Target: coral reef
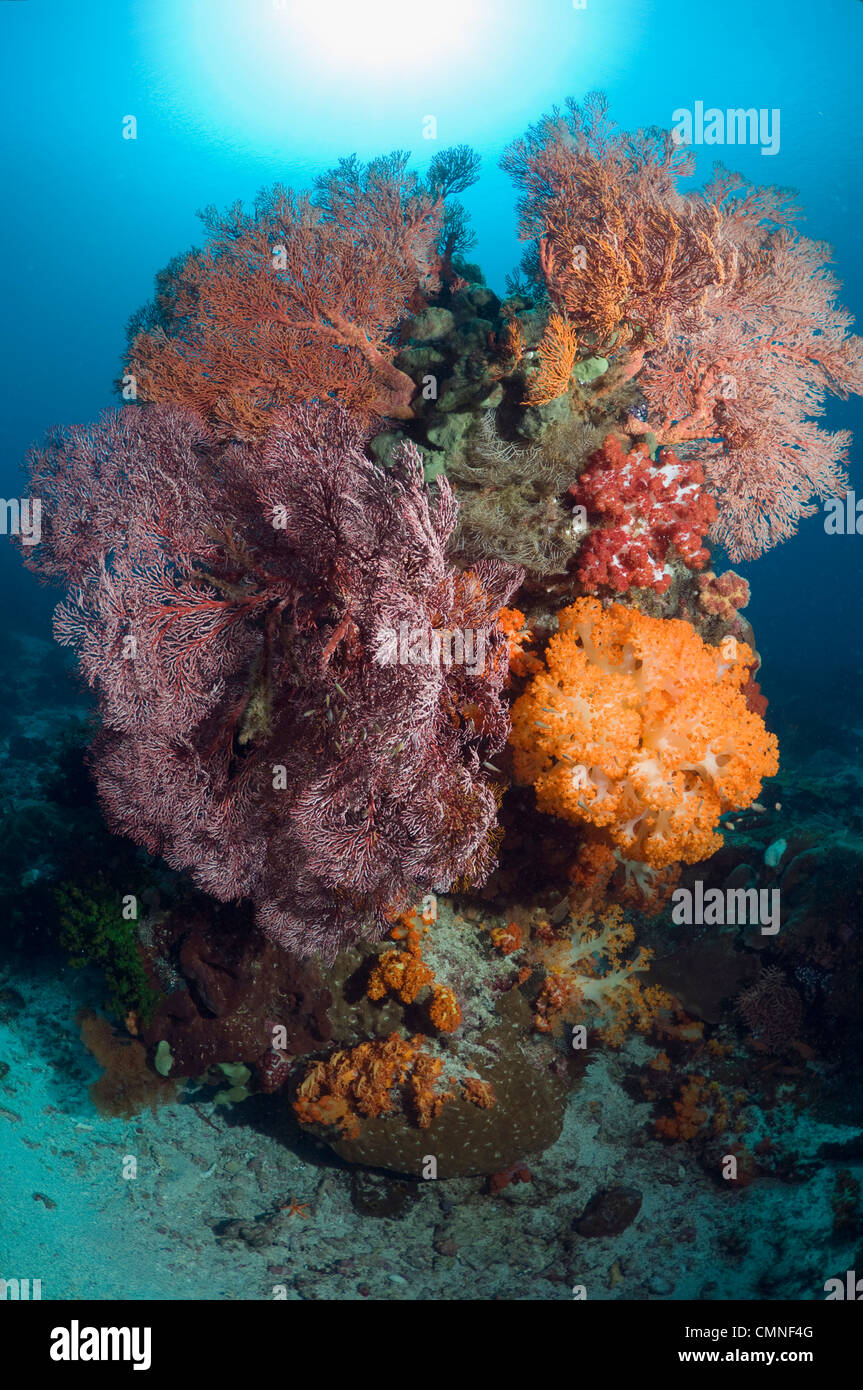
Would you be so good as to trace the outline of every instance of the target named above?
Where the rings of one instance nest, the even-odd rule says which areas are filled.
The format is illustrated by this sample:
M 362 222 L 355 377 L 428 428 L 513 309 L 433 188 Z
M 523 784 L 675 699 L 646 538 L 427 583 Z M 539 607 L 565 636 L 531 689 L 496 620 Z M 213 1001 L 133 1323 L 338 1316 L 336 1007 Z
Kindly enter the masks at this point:
M 503 299 L 463 257 L 471 238 L 456 196 L 476 178 L 478 160 L 464 146 L 437 156 L 421 179 L 399 153 L 366 165 L 345 159 L 304 195 L 276 186 L 252 207 L 203 214 L 207 242 L 161 272 L 155 301 L 130 324 L 125 407 L 84 428 L 58 429 L 30 456 L 30 492 L 44 503 L 42 544 L 21 551 L 38 577 L 67 587 L 54 626 L 98 701 L 99 729 L 87 755 L 111 838 L 61 756 L 30 803 L 6 798 L 0 890 L 73 960 L 102 968 L 115 1021 L 84 1013 L 83 1040 L 108 1070 L 91 1094 L 107 1115 L 130 1116 L 205 1081 L 229 1120 L 379 1172 L 351 1185 L 355 1211 L 396 1218 L 411 1203 L 385 1175 L 469 1182 L 477 1200 L 534 1201 L 543 1179 L 535 1158 L 556 1143 L 571 1105 L 565 1165 L 594 1164 L 596 1177 L 566 1209 L 568 1251 L 641 1222 L 642 1192 L 607 1157 L 602 1109 L 639 1110 L 638 1145 L 657 1164 L 685 1144 L 715 1184 L 731 1156 L 739 1187 L 797 1164 L 768 1131 L 789 1075 L 839 1113 L 841 1089 L 813 1059 L 855 1054 L 861 849 L 835 816 L 860 798 L 794 772 L 776 795 L 756 800 L 778 771 L 777 738 L 766 730 L 747 580 L 719 565 L 712 542 L 745 559 L 790 536 L 817 496 L 841 488 L 847 439 L 817 428 L 826 393 L 861 389 L 860 357 L 821 246 L 796 235 L 789 198 L 719 171 L 700 193 L 679 192 L 693 159 L 664 132 L 617 133 L 598 97 L 547 116 L 506 152 L 528 250 L 522 278 Z M 680 932 L 668 898 L 699 883 L 752 900 L 782 884 L 783 934 L 775 940 L 741 917 Z M 259 1220 L 213 1220 L 216 1238 L 258 1249 L 308 1211 L 307 1193 L 289 1187 Z M 21 740 L 15 702 L 7 712 L 10 756 L 40 760 L 37 739 Z M 835 1189 L 840 1227 L 857 1198 L 846 1182 Z M 449 1260 L 458 1243 L 442 1228 L 435 1251 Z M 130 893 L 142 907 L 127 923 L 116 907 Z M 828 931 L 820 904 L 830 898 L 841 921 Z M 608 1288 L 627 1277 L 615 1258 Z

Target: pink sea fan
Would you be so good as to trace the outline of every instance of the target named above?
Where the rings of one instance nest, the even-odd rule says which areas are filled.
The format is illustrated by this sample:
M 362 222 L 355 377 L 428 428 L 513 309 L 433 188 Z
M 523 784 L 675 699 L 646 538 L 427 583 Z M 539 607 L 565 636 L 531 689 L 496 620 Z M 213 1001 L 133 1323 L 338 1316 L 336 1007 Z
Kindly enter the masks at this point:
M 786 224 L 787 213 L 780 190 L 747 190 L 742 179 L 720 168 L 701 196 L 717 210 L 717 245 L 723 250 L 724 275 L 706 286 L 697 317 L 667 334 L 656 350 L 647 353 L 639 381 L 650 405 L 648 426 L 666 444 L 698 439 L 709 490 L 718 502 L 718 519 L 712 533 L 733 560 L 751 559 L 796 532 L 800 519 L 815 513 L 818 499 L 843 493 L 848 485 L 845 471 L 850 435 L 845 431 L 830 434 L 816 423 L 831 392 L 843 397 L 863 391 L 863 340 L 850 335 L 851 315 L 837 304 L 839 283 L 826 267 L 832 253 L 826 245 L 796 235 Z
M 508 719 L 501 697 L 508 649 L 494 617 L 520 580 L 520 573 L 492 561 L 461 574 L 443 556 L 458 510 L 445 480 L 429 495 L 417 451 L 408 444 L 387 473 L 366 459 L 356 427 L 340 408 L 304 408 L 280 420 L 262 447 L 217 444 L 199 417 L 175 407 L 148 406 L 107 413 L 95 427 L 57 432 L 31 457 L 32 485 L 47 514 L 42 546 L 25 558 L 43 577 L 69 579 L 73 588 L 55 616 L 58 639 L 78 650 L 82 672 L 98 694 L 103 727 L 91 751 L 91 766 L 110 822 L 223 900 L 250 896 L 268 933 L 303 954 L 316 950 L 329 957 L 352 938 L 383 933 L 392 914 L 426 891 L 444 891 L 455 880 L 481 881 L 491 869 L 497 800 L 482 763 L 507 739 Z M 385 636 L 407 630 L 414 644 L 392 661 L 379 660 Z M 437 659 L 437 653 L 470 632 L 473 663 Z

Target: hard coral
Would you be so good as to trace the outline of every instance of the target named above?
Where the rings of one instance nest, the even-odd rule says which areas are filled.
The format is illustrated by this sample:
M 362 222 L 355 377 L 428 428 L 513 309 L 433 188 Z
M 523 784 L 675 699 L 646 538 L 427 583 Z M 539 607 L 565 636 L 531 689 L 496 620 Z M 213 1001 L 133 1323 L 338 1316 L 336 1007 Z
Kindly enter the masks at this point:
M 207 904 L 205 908 L 175 910 L 146 923 L 147 960 L 169 968 L 172 986 L 151 1017 L 141 1022 L 140 1037 L 152 1052 L 162 1039 L 168 1042 L 173 1057 L 171 1076 L 199 1076 L 220 1062 L 243 1063 L 253 1070 L 256 1087 L 269 1093 L 281 1088 L 290 1076 L 291 1059 L 321 1048 L 333 1034 L 326 1012 L 332 1000 L 313 961 L 302 962 L 267 939 L 254 924 L 247 906 L 223 909 Z
M 777 743 L 758 716 L 748 710 L 742 692 L 753 653 L 740 643 L 733 660 L 703 643 L 687 621 L 654 619 L 615 603 L 604 610 L 597 600 L 583 599 L 559 613 L 560 631 L 548 643 L 545 672 L 538 674 L 513 708 L 514 769 L 518 782 L 535 784 L 538 809 L 570 821 L 604 828 L 625 856 L 659 867 L 680 861 L 692 864 L 710 855 L 723 842 L 716 829 L 721 813 L 751 805 L 764 779 L 778 770 Z
M 580 546 L 576 573 L 581 584 L 592 594 L 604 588 L 620 593 L 634 587 L 646 587 L 663 594 L 671 584 L 672 573 L 667 562 L 672 552 L 690 569 L 702 569 L 709 556 L 702 540 L 717 517 L 714 501 L 702 491 L 705 476 L 696 462 L 679 460 L 671 450 L 662 450 L 654 466 L 644 445 L 626 452 L 617 437 L 611 434 L 569 491 L 574 504 L 583 506 L 595 526 Z
M 456 571 L 443 553 L 458 511 L 445 479 L 432 495 L 423 485 L 421 457 L 407 444 L 386 473 L 364 457 L 356 427 L 337 407 L 300 409 L 272 430 L 263 448 L 218 445 L 199 417 L 178 409 L 150 405 L 107 414 L 97 427 L 56 433 L 32 459 L 34 494 L 43 497 L 47 516 L 41 545 L 30 549 L 27 560 L 42 576 L 69 581 L 72 591 L 56 613 L 55 631 L 62 643 L 78 648 L 82 673 L 98 691 L 103 725 L 90 759 L 111 825 L 195 876 L 200 886 L 222 900 L 251 897 L 266 933 L 302 954 L 318 950 L 331 957 L 351 938 L 383 934 L 396 912 L 428 891 L 483 880 L 493 866 L 497 797 L 481 765 L 505 742 L 509 720 L 500 696 L 507 672 L 506 642 L 494 619 L 521 576 L 495 561 Z

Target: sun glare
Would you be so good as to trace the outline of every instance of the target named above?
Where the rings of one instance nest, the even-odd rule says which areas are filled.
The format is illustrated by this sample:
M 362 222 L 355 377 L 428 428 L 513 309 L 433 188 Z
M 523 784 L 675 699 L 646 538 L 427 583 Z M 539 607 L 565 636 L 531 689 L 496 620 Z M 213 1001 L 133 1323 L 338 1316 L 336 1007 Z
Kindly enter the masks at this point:
M 361 65 L 366 71 L 393 72 L 412 64 L 426 71 L 430 62 L 471 60 L 482 37 L 483 21 L 490 22 L 488 0 L 436 0 L 432 5 L 419 0 L 286 0 L 282 5 L 276 0 L 275 11 L 284 18 L 286 35 L 312 59 L 332 67 Z

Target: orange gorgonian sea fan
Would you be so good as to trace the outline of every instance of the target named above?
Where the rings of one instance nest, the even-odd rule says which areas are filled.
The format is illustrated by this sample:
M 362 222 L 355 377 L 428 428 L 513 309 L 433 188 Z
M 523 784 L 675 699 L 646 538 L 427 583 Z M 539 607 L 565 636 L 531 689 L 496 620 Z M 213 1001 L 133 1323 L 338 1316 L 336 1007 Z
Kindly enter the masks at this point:
M 787 189 L 751 187 L 719 165 L 703 191 L 681 194 L 677 179 L 694 173 L 693 155 L 662 130 L 619 132 L 608 119 L 605 98 L 592 93 L 582 106 L 569 100 L 565 112 L 555 109 L 508 149 L 503 164 L 520 189 L 521 238 L 534 242 L 524 262 L 529 276 L 579 330 L 584 351 L 628 349 L 627 376 L 637 371 L 648 405 L 648 420 L 629 419 L 630 433 L 653 433 L 664 446 L 699 440 L 709 493 L 717 500 L 718 516 L 712 534 L 734 560 L 750 559 L 795 533 L 799 520 L 815 511 L 817 499 L 845 491 L 848 433 L 829 434 L 816 424 L 828 393 L 863 392 L 863 343 L 849 334 L 851 316 L 837 304 L 838 282 L 826 268 L 831 249 L 794 232 L 795 209 Z
M 676 191 L 676 178 L 694 172 L 692 154 L 676 146 L 670 133 L 655 130 L 620 133 L 608 118 L 606 98 L 591 92 L 582 107 L 570 99 L 563 112 L 556 107 L 506 150 L 502 163 L 522 194 L 518 204 L 521 239 L 533 242 L 523 264 L 529 278 L 546 289 L 552 303 L 578 330 L 585 345 L 598 352 L 627 343 L 637 348 L 664 335 L 670 317 L 680 318 L 696 311 L 710 279 L 724 277 L 724 268 L 715 241 L 718 219 L 709 205 L 692 203 Z
M 569 384 L 578 349 L 578 340 L 574 328 L 559 314 L 552 312 L 537 348 L 540 363 L 539 370 L 528 380 L 526 398 L 523 404 L 533 406 L 544 405 L 564 394 Z

